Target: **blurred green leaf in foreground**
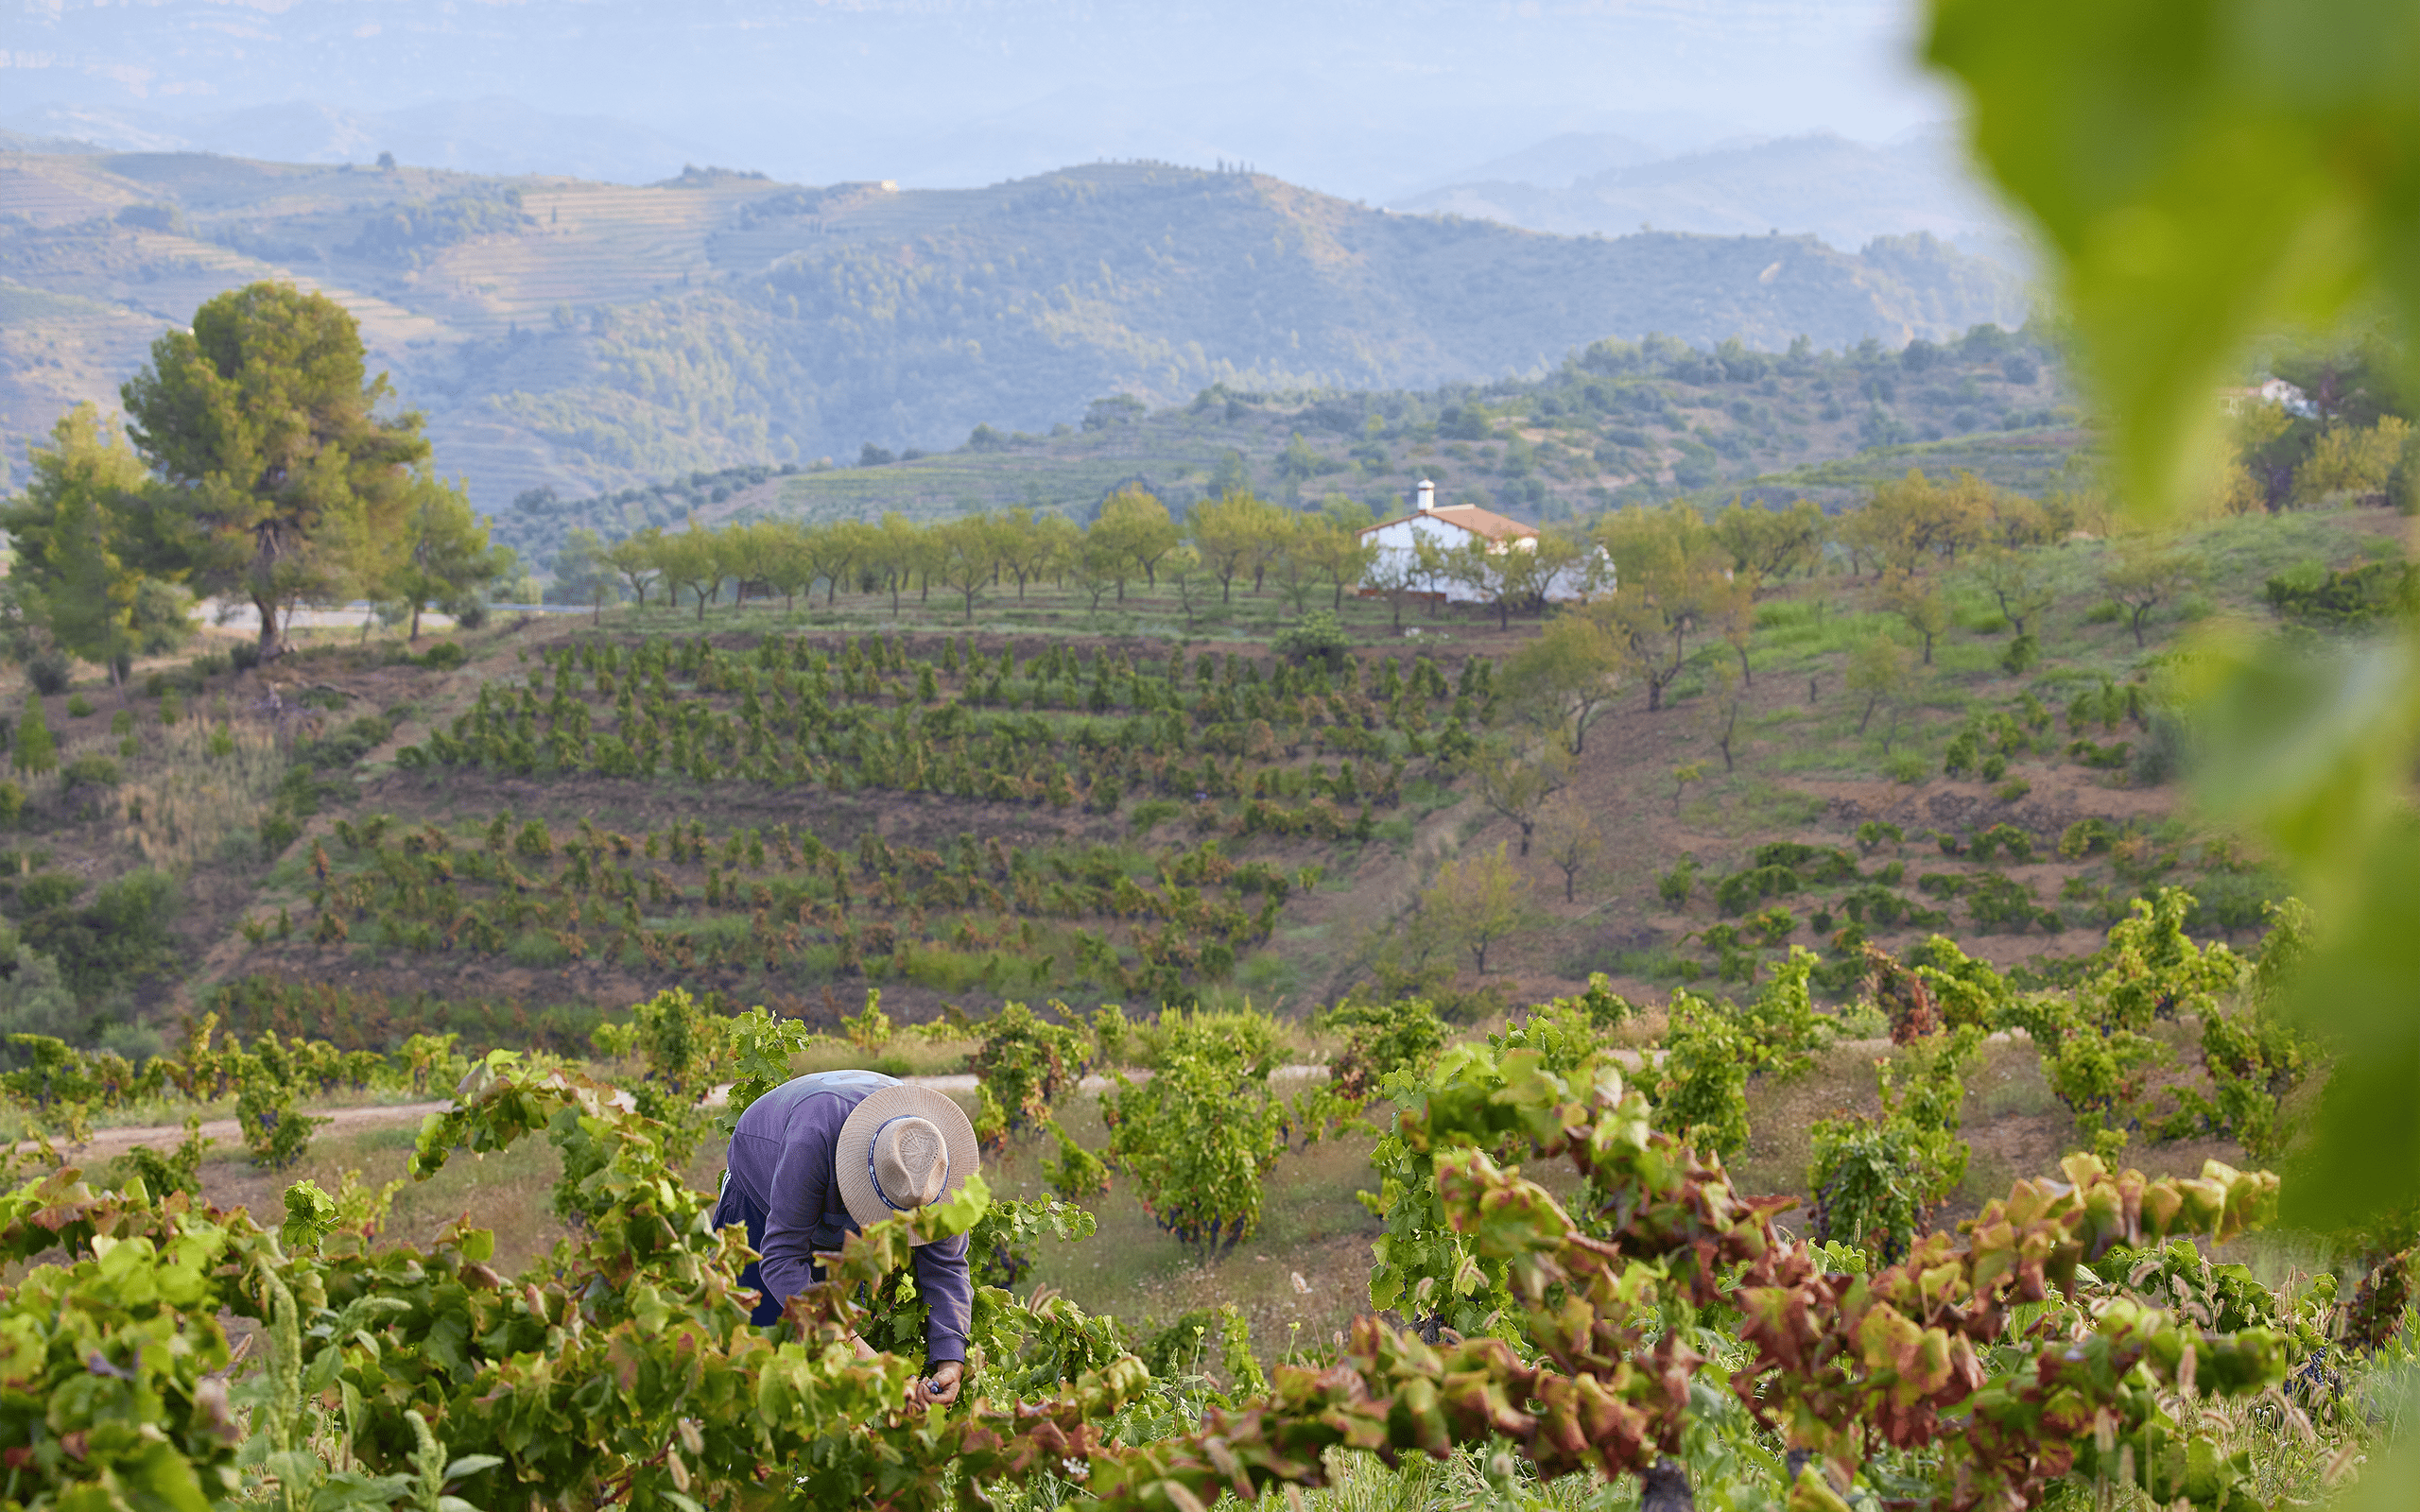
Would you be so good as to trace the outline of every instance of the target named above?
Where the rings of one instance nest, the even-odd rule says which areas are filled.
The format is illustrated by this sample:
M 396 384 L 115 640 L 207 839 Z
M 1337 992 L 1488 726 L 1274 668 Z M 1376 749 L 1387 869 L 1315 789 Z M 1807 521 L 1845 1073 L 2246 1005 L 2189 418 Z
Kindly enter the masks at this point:
M 1975 146 L 1985 166 L 2035 218 L 2117 449 L 2118 480 L 2133 515 L 2149 525 L 2187 513 L 2216 482 L 2217 387 L 2229 382 L 2255 339 L 2384 315 L 2409 391 L 2420 392 L 2420 2 L 2392 0 L 1933 0 L 1928 57 L 1967 85 Z M 2299 1012 L 2326 1040 L 2334 1069 L 2315 1136 L 2285 1188 L 2290 1220 L 2367 1230 L 2369 1244 L 2404 1242 L 2420 1203 L 2420 823 L 2411 801 L 2420 758 L 2420 627 L 2380 641 L 2297 650 L 2246 634 L 2215 637 L 2197 663 L 2204 799 L 2261 828 L 2296 868 L 2322 927 L 2295 994 Z M 2420 1482 L 2420 1443 L 2407 1442 L 2344 1499 L 2362 1509 L 2411 1504 Z
M 1928 56 L 1969 87 L 1975 144 L 1985 165 L 2038 222 L 2117 446 L 2118 476 L 2133 514 L 2149 524 L 2187 510 L 2212 479 L 2217 396 L 2256 339 L 2385 311 L 2412 386 L 2420 328 L 2420 3 L 2393 0 L 1934 0 Z M 2215 639 L 2198 661 L 2205 800 L 2261 827 L 2300 873 L 2323 928 L 2299 994 L 2302 1010 L 2328 1040 L 2336 1069 L 2311 1151 L 2287 1190 L 2289 1215 L 2320 1228 L 2376 1221 L 2420 1199 L 2420 828 L 2410 800 L 2420 730 L 2420 657 L 2407 628 L 2404 640 L 2294 653 L 2249 636 Z

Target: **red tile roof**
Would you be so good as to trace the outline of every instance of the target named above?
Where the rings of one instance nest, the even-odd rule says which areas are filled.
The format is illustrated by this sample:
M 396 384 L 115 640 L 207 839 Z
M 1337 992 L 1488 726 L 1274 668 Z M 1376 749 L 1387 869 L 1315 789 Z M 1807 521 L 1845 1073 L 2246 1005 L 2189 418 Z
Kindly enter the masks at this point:
M 1444 524 L 1452 524 L 1492 541 L 1502 541 L 1535 538 L 1539 533 L 1535 528 L 1505 516 L 1470 505 L 1443 506 L 1427 512 L 1429 517 Z M 1420 516 L 1414 513 L 1381 522 L 1359 532 L 1362 536 Z

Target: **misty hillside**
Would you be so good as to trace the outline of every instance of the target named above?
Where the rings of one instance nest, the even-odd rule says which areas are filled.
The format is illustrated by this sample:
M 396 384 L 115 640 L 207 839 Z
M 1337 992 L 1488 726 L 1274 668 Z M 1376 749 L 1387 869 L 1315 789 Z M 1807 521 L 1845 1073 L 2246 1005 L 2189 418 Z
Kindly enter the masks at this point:
M 192 152 L 329 165 L 372 163 L 384 152 L 411 164 L 485 174 L 521 173 L 536 166 L 579 178 L 636 183 L 676 176 L 685 162 L 710 160 L 712 151 L 697 143 L 603 115 L 546 113 L 510 97 L 493 95 L 475 99 L 439 101 L 382 112 L 297 99 L 202 113 L 177 113 L 120 105 L 58 104 L 18 112 L 7 120 L 15 131 L 0 130 L 0 150 L 105 152 Z
M 2037 494 L 2058 483 L 2075 454 L 2095 447 L 2054 333 L 1979 324 L 1958 341 L 1818 352 L 1803 342 L 1774 356 L 1728 341 L 1703 352 L 1667 337 L 1595 343 L 1541 376 L 1422 391 L 1259 392 L 1213 386 L 1184 404 L 1155 409 L 1125 397 L 1096 401 L 1078 424 L 1058 423 L 1046 434 L 979 429 L 948 452 L 862 453 L 853 465 L 799 469 L 760 464 L 688 472 L 586 498 L 532 490 L 498 514 L 495 533 L 544 570 L 577 526 L 614 540 L 647 528 L 763 517 L 874 521 L 892 514 L 925 520 L 1019 507 L 1089 522 L 1114 490 L 1138 484 L 1177 512 L 1236 485 L 1297 508 L 1357 502 L 1382 519 L 1400 510 L 1416 479 L 1433 480 L 1444 503 L 1477 504 L 1531 523 L 1584 523 L 1611 507 L 1685 498 L 1712 511 L 1736 496 L 1840 507 L 1914 467 L 1939 473 L 1970 471 L 1997 486 Z
M 959 443 L 977 423 L 1041 430 L 1113 392 L 1166 404 L 1217 383 L 1255 389 L 1418 387 L 1548 369 L 1592 340 L 1662 333 L 1703 347 L 1734 335 L 1771 350 L 1805 334 L 1822 348 L 1954 335 L 1981 321 L 2019 322 L 2023 292 L 2004 271 L 1921 237 L 1844 254 L 1808 237 L 1556 237 L 1469 219 L 1390 215 L 1262 177 L 1143 165 L 1095 165 L 970 191 L 892 191 L 877 184 L 806 188 L 706 170 L 644 188 L 567 180 L 282 164 L 191 154 L 0 155 L 0 422 L 12 459 L 75 399 L 110 401 L 161 329 L 221 289 L 269 277 L 326 289 L 352 308 L 405 401 L 427 413 L 440 464 L 492 509 L 534 486 L 577 495 L 693 469 L 853 456 L 862 442 L 930 448 Z
M 1963 170 L 1955 144 L 1931 131 L 1877 146 L 1821 132 L 1667 155 L 1620 136 L 1566 134 L 1475 168 L 1460 180 L 1401 198 L 1394 208 L 1416 213 L 1461 215 L 1559 234 L 1623 234 L 1642 227 L 1716 234 L 1758 234 L 1774 228 L 1809 232 L 1839 248 L 1859 248 L 1876 236 L 1924 232 L 1964 246 L 1999 247 L 2014 240 L 2013 223 Z

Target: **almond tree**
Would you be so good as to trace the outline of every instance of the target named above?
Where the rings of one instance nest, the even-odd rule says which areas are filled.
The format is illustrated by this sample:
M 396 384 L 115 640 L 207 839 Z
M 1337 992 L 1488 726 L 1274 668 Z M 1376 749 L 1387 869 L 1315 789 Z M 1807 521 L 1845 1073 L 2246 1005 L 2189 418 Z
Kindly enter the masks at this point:
M 1508 703 L 1550 721 L 1565 736 L 1572 755 L 1583 752 L 1586 729 L 1618 693 L 1624 675 L 1634 670 L 1632 651 L 1599 616 L 1575 610 L 1550 619 L 1544 632 L 1507 660 L 1500 683 Z
M 2199 555 L 2169 544 L 2140 540 L 2119 541 L 2114 561 L 2103 569 L 2101 581 L 2113 597 L 2128 609 L 2132 631 L 2140 648 L 2146 644 L 2145 628 L 2149 616 L 2161 605 L 2173 601 L 2203 581 L 2208 570 L 2205 561 Z
M 1486 954 L 1494 942 L 1517 929 L 1525 919 L 1528 884 L 1508 858 L 1501 843 L 1495 849 L 1445 863 L 1420 897 L 1420 916 L 1444 937 L 1471 954 L 1476 972 L 1484 975 Z
M 1665 693 L 1687 662 L 1687 637 L 1702 626 L 1711 606 L 1728 587 L 1729 557 L 1698 512 L 1683 504 L 1657 509 L 1636 508 L 1618 511 L 1599 525 L 1597 535 L 1617 570 L 1617 589 L 1600 607 L 1608 627 L 1627 643 L 1648 689 L 1650 713 L 1662 710 Z

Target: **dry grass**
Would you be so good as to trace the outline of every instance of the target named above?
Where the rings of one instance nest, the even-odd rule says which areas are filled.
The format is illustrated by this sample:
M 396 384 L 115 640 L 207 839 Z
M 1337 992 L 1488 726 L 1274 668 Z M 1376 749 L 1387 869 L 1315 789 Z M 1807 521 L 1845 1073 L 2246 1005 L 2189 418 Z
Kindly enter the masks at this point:
M 119 837 L 145 864 L 181 874 L 218 857 L 231 835 L 258 827 L 287 764 L 271 731 L 250 724 L 207 725 L 197 719 L 158 731 L 138 760 L 136 775 L 118 789 L 124 819 Z

